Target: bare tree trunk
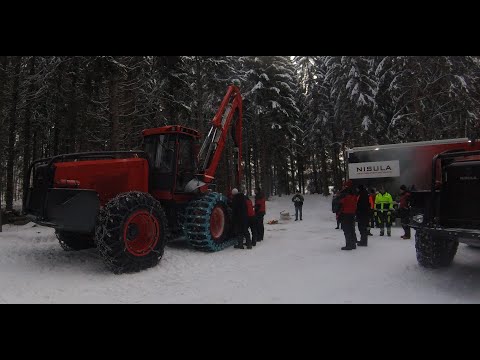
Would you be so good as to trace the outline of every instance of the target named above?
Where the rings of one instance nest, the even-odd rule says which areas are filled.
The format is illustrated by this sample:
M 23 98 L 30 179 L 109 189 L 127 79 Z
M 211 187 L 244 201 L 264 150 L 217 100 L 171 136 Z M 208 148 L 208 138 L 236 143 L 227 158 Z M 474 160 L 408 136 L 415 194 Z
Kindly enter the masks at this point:
M 14 78 L 12 102 L 10 114 L 9 133 L 9 138 L 7 152 L 7 177 L 6 200 L 6 210 L 9 211 L 13 210 L 14 172 L 15 145 L 16 133 L 17 113 L 17 109 L 19 94 L 20 68 L 22 57 L 18 56 L 14 58 L 15 69 L 14 72 Z
M 37 142 L 38 134 L 38 130 L 36 129 L 34 129 L 34 131 L 32 139 L 32 159 L 36 160 L 37 159 L 37 155 L 38 141 Z
M 110 148 L 113 152 L 119 150 L 119 96 L 119 79 L 117 75 L 112 75 L 109 85 L 110 103 L 109 102 L 110 116 L 111 129 L 110 138 Z
M 68 137 L 67 142 L 65 148 L 65 153 L 75 152 L 76 146 L 76 141 L 77 119 L 78 104 L 77 97 L 77 80 L 78 76 L 77 72 L 78 70 L 78 66 L 76 66 L 72 69 L 71 82 L 71 88 L 69 100 L 69 104 L 67 124 Z
M 139 74 L 138 70 L 134 71 L 129 71 L 127 75 L 127 79 L 126 81 L 128 88 L 123 91 L 124 95 L 124 109 L 126 110 L 120 112 L 126 115 L 124 124 L 123 128 L 124 130 L 124 134 L 127 134 L 124 143 L 127 149 L 132 150 L 138 146 L 139 140 L 137 132 L 134 127 L 136 112 L 138 92 L 137 88 L 138 82 L 137 84 Z M 141 61 L 141 57 L 134 57 L 132 61 L 136 67 Z M 92 98 L 88 98 L 89 103 Z
M 294 166 L 294 156 L 293 147 L 290 143 L 290 168 L 292 184 L 292 193 L 295 193 L 296 189 L 295 175 Z
M 259 178 L 258 156 L 258 139 L 256 136 L 253 143 L 253 168 L 254 174 L 255 186 L 256 188 L 260 187 Z
M 312 154 L 310 159 L 313 172 L 314 180 L 314 186 L 315 192 L 319 192 L 320 190 L 318 182 L 318 173 L 316 163 L 316 155 L 314 154 Z
M 246 135 L 247 135 L 246 139 L 245 150 L 245 167 L 246 183 L 248 194 L 249 197 L 251 193 L 252 195 L 252 178 L 251 157 L 251 151 L 249 138 L 248 134 L 248 130 L 247 129 Z
M 5 102 L 4 97 L 4 90 L 6 82 L 6 74 L 7 60 L 8 60 L 7 56 L 1 56 L 0 59 L 0 124 L 3 124 L 3 120 L 2 118 L 3 114 L 3 110 Z M 2 207 L 3 185 L 3 159 L 0 163 L 0 232 L 2 232 L 2 228 L 3 224 L 2 219 Z M 0 158 L 4 158 L 3 157 L 3 153 L 0 157 Z M 0 146 L 2 145 L 0 142 Z
M 26 198 L 26 192 L 28 188 L 28 179 L 27 179 L 29 163 L 30 163 L 30 143 L 31 125 L 32 107 L 33 99 L 30 98 L 26 105 L 23 134 L 24 140 L 23 166 L 23 197 Z M 31 82 L 28 89 L 28 94 L 30 97 L 34 93 L 35 85 L 33 79 L 34 74 L 35 76 L 35 56 L 32 56 L 30 62 L 30 80 Z
M 203 96 L 203 90 L 202 69 L 201 62 L 198 55 L 195 60 L 196 81 L 197 85 L 197 108 L 195 120 L 195 128 L 199 130 L 199 131 L 203 133 L 205 127 L 203 109 L 204 105 Z
M 329 195 L 328 178 L 328 172 L 326 154 L 325 152 L 323 139 L 320 136 L 319 140 L 320 154 L 321 173 L 322 187 L 322 191 L 323 195 L 327 196 Z

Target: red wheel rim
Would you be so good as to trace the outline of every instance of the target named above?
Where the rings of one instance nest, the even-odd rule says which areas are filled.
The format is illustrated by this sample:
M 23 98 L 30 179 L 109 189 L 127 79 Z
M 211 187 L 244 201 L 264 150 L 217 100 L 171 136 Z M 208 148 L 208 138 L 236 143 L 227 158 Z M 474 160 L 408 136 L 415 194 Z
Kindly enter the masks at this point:
M 126 248 L 130 253 L 136 256 L 144 256 L 150 253 L 154 249 L 158 242 L 160 235 L 160 229 L 158 221 L 151 213 L 145 210 L 139 210 L 130 216 L 125 223 L 124 230 L 124 235 L 123 237 Z
M 218 206 L 213 209 L 211 216 L 210 223 L 210 231 L 212 236 L 214 240 L 219 240 L 222 236 L 224 232 L 225 226 L 225 214 L 223 208 L 219 206 Z

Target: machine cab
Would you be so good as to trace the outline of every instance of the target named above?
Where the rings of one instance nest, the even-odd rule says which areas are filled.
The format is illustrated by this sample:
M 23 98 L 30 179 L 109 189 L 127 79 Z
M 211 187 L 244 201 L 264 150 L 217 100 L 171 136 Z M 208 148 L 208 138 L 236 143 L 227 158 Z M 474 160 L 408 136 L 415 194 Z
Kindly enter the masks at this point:
M 143 130 L 144 144 L 144 150 L 147 154 L 151 165 L 150 182 L 150 191 L 155 194 L 158 198 L 168 199 L 172 197 L 174 193 L 183 193 L 187 184 L 194 178 L 197 167 L 196 165 L 197 141 L 201 136 L 197 131 L 180 126 L 167 126 L 159 128 Z

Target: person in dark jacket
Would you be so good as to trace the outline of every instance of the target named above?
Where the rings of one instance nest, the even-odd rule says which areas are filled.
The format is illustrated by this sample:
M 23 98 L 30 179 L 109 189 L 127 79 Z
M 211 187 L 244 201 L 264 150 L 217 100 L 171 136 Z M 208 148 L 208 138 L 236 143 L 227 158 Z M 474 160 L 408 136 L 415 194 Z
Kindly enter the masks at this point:
M 360 232 L 361 237 L 360 238 L 360 242 L 357 243 L 358 246 L 368 246 L 368 232 L 369 221 L 371 210 L 371 206 L 368 193 L 363 184 L 358 186 L 359 193 L 358 197 L 356 213 L 358 222 L 358 228 Z
M 357 196 L 353 194 L 353 189 L 350 187 L 343 190 L 347 195 L 341 199 L 341 213 L 342 227 L 345 237 L 346 242 L 346 246 L 341 248 L 341 250 L 351 250 L 356 249 L 357 238 L 355 231 L 355 215 L 357 208 Z
M 401 193 L 399 205 L 399 215 L 401 219 L 402 226 L 404 230 L 405 234 L 400 238 L 407 240 L 411 239 L 411 230 L 409 225 L 410 217 L 410 199 L 411 193 L 407 189 L 405 185 L 400 186 Z
M 253 203 L 250 198 L 246 197 L 246 202 L 248 218 L 248 226 L 251 232 L 252 244 L 252 246 L 256 246 L 257 238 L 258 237 L 257 232 L 257 221 L 255 215 L 255 209 Z
M 340 205 L 340 199 L 341 201 L 340 195 L 340 191 L 337 191 L 334 195 L 332 199 L 332 212 L 336 214 L 336 218 L 337 226 L 335 229 L 340 229 L 341 224 L 340 213 L 341 206 Z
M 266 213 L 266 200 L 264 195 L 260 188 L 257 187 L 255 190 L 255 214 L 257 222 L 257 242 L 263 241 L 264 237 L 264 217 Z
M 237 244 L 233 247 L 240 249 L 244 249 L 243 244 L 244 238 L 246 241 L 247 249 L 252 249 L 252 244 L 249 232 L 248 231 L 248 212 L 246 202 L 246 197 L 237 189 L 233 189 L 232 192 L 233 197 L 232 202 L 232 221 L 234 236 L 237 237 Z
M 296 194 L 293 196 L 292 201 L 294 203 L 295 209 L 295 221 L 298 221 L 298 216 L 300 213 L 300 221 L 302 221 L 302 208 L 303 210 L 304 197 L 299 193 L 301 192 L 297 190 Z

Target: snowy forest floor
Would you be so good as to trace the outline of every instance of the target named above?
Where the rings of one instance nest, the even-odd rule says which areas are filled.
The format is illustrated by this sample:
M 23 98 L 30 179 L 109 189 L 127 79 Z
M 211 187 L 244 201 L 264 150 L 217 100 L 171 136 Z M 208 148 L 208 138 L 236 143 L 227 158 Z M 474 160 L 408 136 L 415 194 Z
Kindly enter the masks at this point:
M 476 303 L 480 302 L 480 250 L 461 245 L 452 266 L 446 269 L 432 270 L 421 268 L 416 262 L 414 240 L 401 240 L 402 229 L 394 226 L 391 238 L 378 236 L 378 229 L 373 230 L 375 236 L 369 238 L 369 247 L 347 252 L 339 250 L 344 244 L 343 232 L 335 229 L 334 215 L 330 210 L 330 199 L 317 195 L 307 195 L 304 207 L 304 220 L 300 222 L 288 221 L 273 225 L 265 225 L 265 240 L 251 250 L 239 250 L 230 248 L 218 253 L 202 253 L 185 248 L 181 243 L 169 245 L 159 266 L 140 273 L 124 275 L 113 275 L 104 266 L 95 249 L 77 252 L 66 252 L 61 249 L 52 230 L 30 224 L 23 226 L 4 226 L 4 232 L 0 234 L 0 303 Z M 290 198 L 280 197 L 267 202 L 268 212 L 265 221 L 279 217 L 280 211 L 286 210 L 293 214 Z

